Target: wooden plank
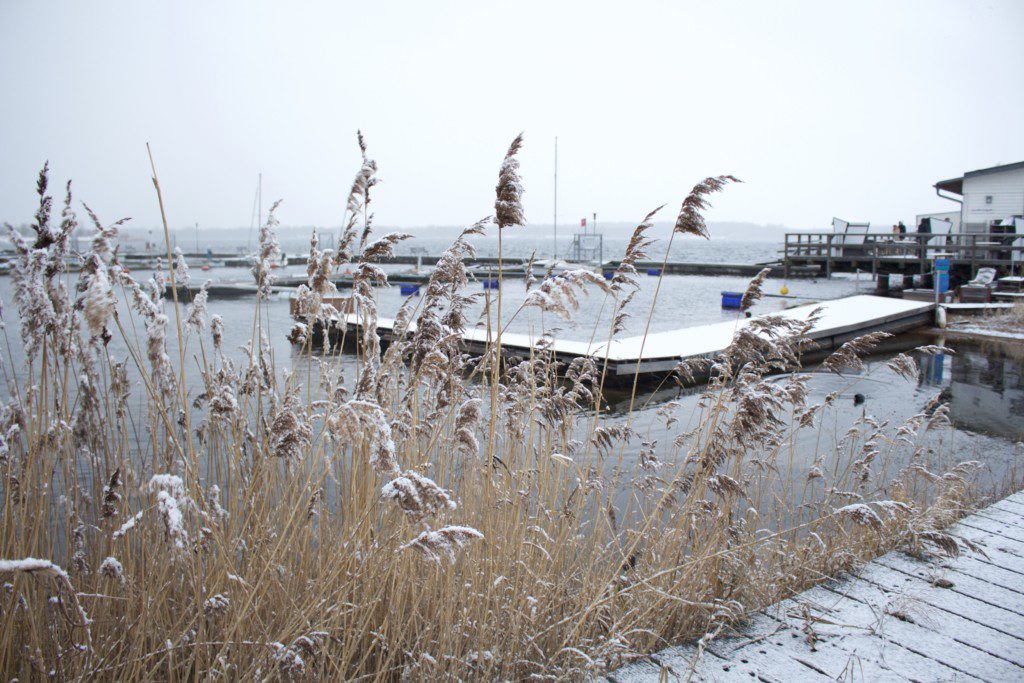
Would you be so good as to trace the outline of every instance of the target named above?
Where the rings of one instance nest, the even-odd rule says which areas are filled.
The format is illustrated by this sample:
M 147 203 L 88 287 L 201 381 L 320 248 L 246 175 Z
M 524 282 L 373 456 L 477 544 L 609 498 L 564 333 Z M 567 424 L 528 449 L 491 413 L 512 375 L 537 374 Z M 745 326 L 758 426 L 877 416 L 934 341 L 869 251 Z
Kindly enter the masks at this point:
M 867 605 L 817 587 L 781 603 L 779 611 L 772 610 L 771 615 L 781 620 L 804 637 L 789 644 L 790 651 L 799 650 L 803 657 L 828 673 L 835 680 L 854 678 L 862 680 L 912 680 L 916 677 L 926 677 L 932 680 L 951 679 L 961 672 L 879 635 L 875 626 L 878 617 Z M 814 646 L 812 649 L 808 633 L 814 633 Z
M 1024 489 L 1019 491 L 1008 495 L 1002 498 L 1003 501 L 1024 505 Z
M 660 680 L 663 676 L 669 681 L 708 681 L 715 680 L 706 672 L 724 661 L 707 651 L 699 652 L 695 644 L 684 644 L 667 648 L 651 655 L 647 658 L 630 664 L 617 670 L 607 677 L 615 683 L 631 683 L 643 681 Z
M 982 623 L 990 628 L 1024 641 L 1024 616 L 994 606 L 989 602 L 959 593 L 933 587 L 930 583 L 915 576 L 902 573 L 877 563 L 871 563 L 860 570 L 854 575 L 889 590 L 902 594 L 912 595 L 925 603 L 972 621 Z
M 964 554 L 957 558 L 952 563 L 945 560 L 934 560 L 939 567 L 966 574 L 989 582 L 1024 595 L 1024 574 L 1014 572 L 996 564 L 984 560 L 981 556 L 973 554 Z
M 697 674 L 691 676 L 687 674 L 681 675 L 663 667 L 653 658 L 635 662 L 616 670 L 603 679 L 612 683 L 641 683 L 649 681 L 687 681 L 700 682 L 712 680 Z
M 957 670 L 970 670 L 972 674 L 988 680 L 1017 680 L 1024 674 L 1024 653 L 1019 640 L 975 622 L 927 605 L 916 599 L 903 593 L 888 592 L 871 582 L 859 580 L 824 583 L 820 588 L 864 604 L 876 618 L 876 634 Z
M 724 662 L 706 650 L 698 652 L 698 646 L 691 644 L 669 648 L 652 656 L 653 661 L 669 674 L 683 681 L 695 681 L 716 680 L 708 673 Z
M 985 509 L 992 509 L 1001 510 L 1016 514 L 1019 516 L 1024 516 L 1024 503 L 1020 503 L 1014 502 L 1008 499 L 997 501 L 997 502 Z
M 743 677 L 748 681 L 752 676 L 764 681 L 816 680 L 821 681 L 831 680 L 825 671 L 817 668 L 799 653 L 791 652 L 787 647 L 767 647 L 780 641 L 787 642 L 795 636 L 800 636 L 765 614 L 756 614 L 743 625 L 741 637 L 718 638 L 708 643 L 707 650 L 723 661 L 706 671 L 720 681 Z
M 1001 509 L 993 508 L 985 508 L 987 509 L 975 512 L 971 516 L 994 521 L 1024 531 L 1024 516 L 1018 515 L 1013 512 L 1009 512 Z
M 982 549 L 986 556 L 977 556 L 977 560 L 998 565 L 1005 570 L 1024 575 L 1024 544 L 1017 544 L 1003 537 L 990 534 L 966 527 L 960 527 L 948 532 L 952 537 L 970 541 Z
M 917 561 L 904 554 L 890 554 L 876 560 L 875 563 L 885 566 L 905 574 L 917 577 L 931 584 L 987 603 L 995 607 L 1013 612 L 1024 618 L 1024 594 L 1005 588 L 998 584 L 980 579 L 965 573 L 945 568 L 926 562 Z M 948 586 L 945 581 L 951 582 Z
M 1016 556 L 1024 556 L 1024 542 L 1006 536 L 989 529 L 982 529 L 972 523 L 964 520 L 953 525 L 947 529 L 946 533 L 955 536 L 961 536 L 969 540 L 982 539 L 986 543 L 994 547 L 998 547 L 1003 550 Z M 1020 568 L 1024 569 L 1024 564 L 1020 564 Z
M 1019 507 L 1024 509 L 1024 491 L 1004 497 L 1000 502 Z
M 969 539 L 978 538 L 985 539 L 985 542 L 1002 546 L 1006 551 L 1018 555 L 1024 554 L 1024 542 L 1006 536 L 991 530 L 978 528 L 978 526 L 972 523 L 966 523 L 962 521 L 949 527 L 945 532 L 951 535 L 960 536 Z
M 1024 543 L 1024 530 L 1017 529 L 1010 525 L 978 516 L 972 516 L 960 521 L 958 524 L 964 526 L 1003 537 L 1020 543 Z

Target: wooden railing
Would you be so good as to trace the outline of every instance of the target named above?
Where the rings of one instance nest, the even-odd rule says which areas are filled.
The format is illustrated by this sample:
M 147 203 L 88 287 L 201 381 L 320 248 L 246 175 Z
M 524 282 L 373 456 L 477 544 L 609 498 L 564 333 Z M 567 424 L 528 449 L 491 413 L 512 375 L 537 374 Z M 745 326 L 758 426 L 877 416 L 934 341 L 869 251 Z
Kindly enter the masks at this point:
M 959 233 L 943 236 L 927 233 L 909 233 L 901 236 L 882 234 L 853 235 L 823 232 L 819 233 L 786 233 L 783 257 L 786 263 L 815 262 L 824 261 L 830 271 L 832 262 L 927 262 L 940 253 L 948 254 L 952 262 L 959 265 L 970 264 L 975 268 L 982 266 L 1001 266 L 1008 267 L 1024 265 L 1024 235 L 992 233 Z

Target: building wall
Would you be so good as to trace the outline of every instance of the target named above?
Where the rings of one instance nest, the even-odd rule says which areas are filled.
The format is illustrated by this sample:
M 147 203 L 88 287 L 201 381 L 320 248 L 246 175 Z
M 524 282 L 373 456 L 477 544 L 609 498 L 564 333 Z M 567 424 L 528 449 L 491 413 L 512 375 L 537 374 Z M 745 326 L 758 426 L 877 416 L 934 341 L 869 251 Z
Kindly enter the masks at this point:
M 997 173 L 993 173 L 964 179 L 963 184 L 964 197 L 963 210 L 963 222 L 966 232 L 987 232 L 989 224 L 992 220 L 1024 214 L 1024 168 Z

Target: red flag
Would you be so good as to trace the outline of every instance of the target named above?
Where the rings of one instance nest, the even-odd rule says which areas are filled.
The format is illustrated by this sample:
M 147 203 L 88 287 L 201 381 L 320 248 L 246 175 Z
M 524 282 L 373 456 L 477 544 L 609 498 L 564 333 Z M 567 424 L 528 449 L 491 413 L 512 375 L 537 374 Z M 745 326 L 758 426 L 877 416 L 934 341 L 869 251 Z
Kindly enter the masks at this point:
M 580 225 L 581 227 L 585 228 L 587 225 L 587 219 L 585 218 L 581 218 Z

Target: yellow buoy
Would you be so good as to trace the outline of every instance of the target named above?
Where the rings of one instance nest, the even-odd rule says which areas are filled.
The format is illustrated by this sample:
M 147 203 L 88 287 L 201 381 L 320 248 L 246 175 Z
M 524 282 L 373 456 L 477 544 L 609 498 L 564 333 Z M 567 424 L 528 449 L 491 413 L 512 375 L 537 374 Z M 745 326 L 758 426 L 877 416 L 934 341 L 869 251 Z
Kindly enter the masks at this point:
M 780 294 L 785 295 L 787 295 L 789 292 L 788 286 L 784 284 L 780 290 Z

